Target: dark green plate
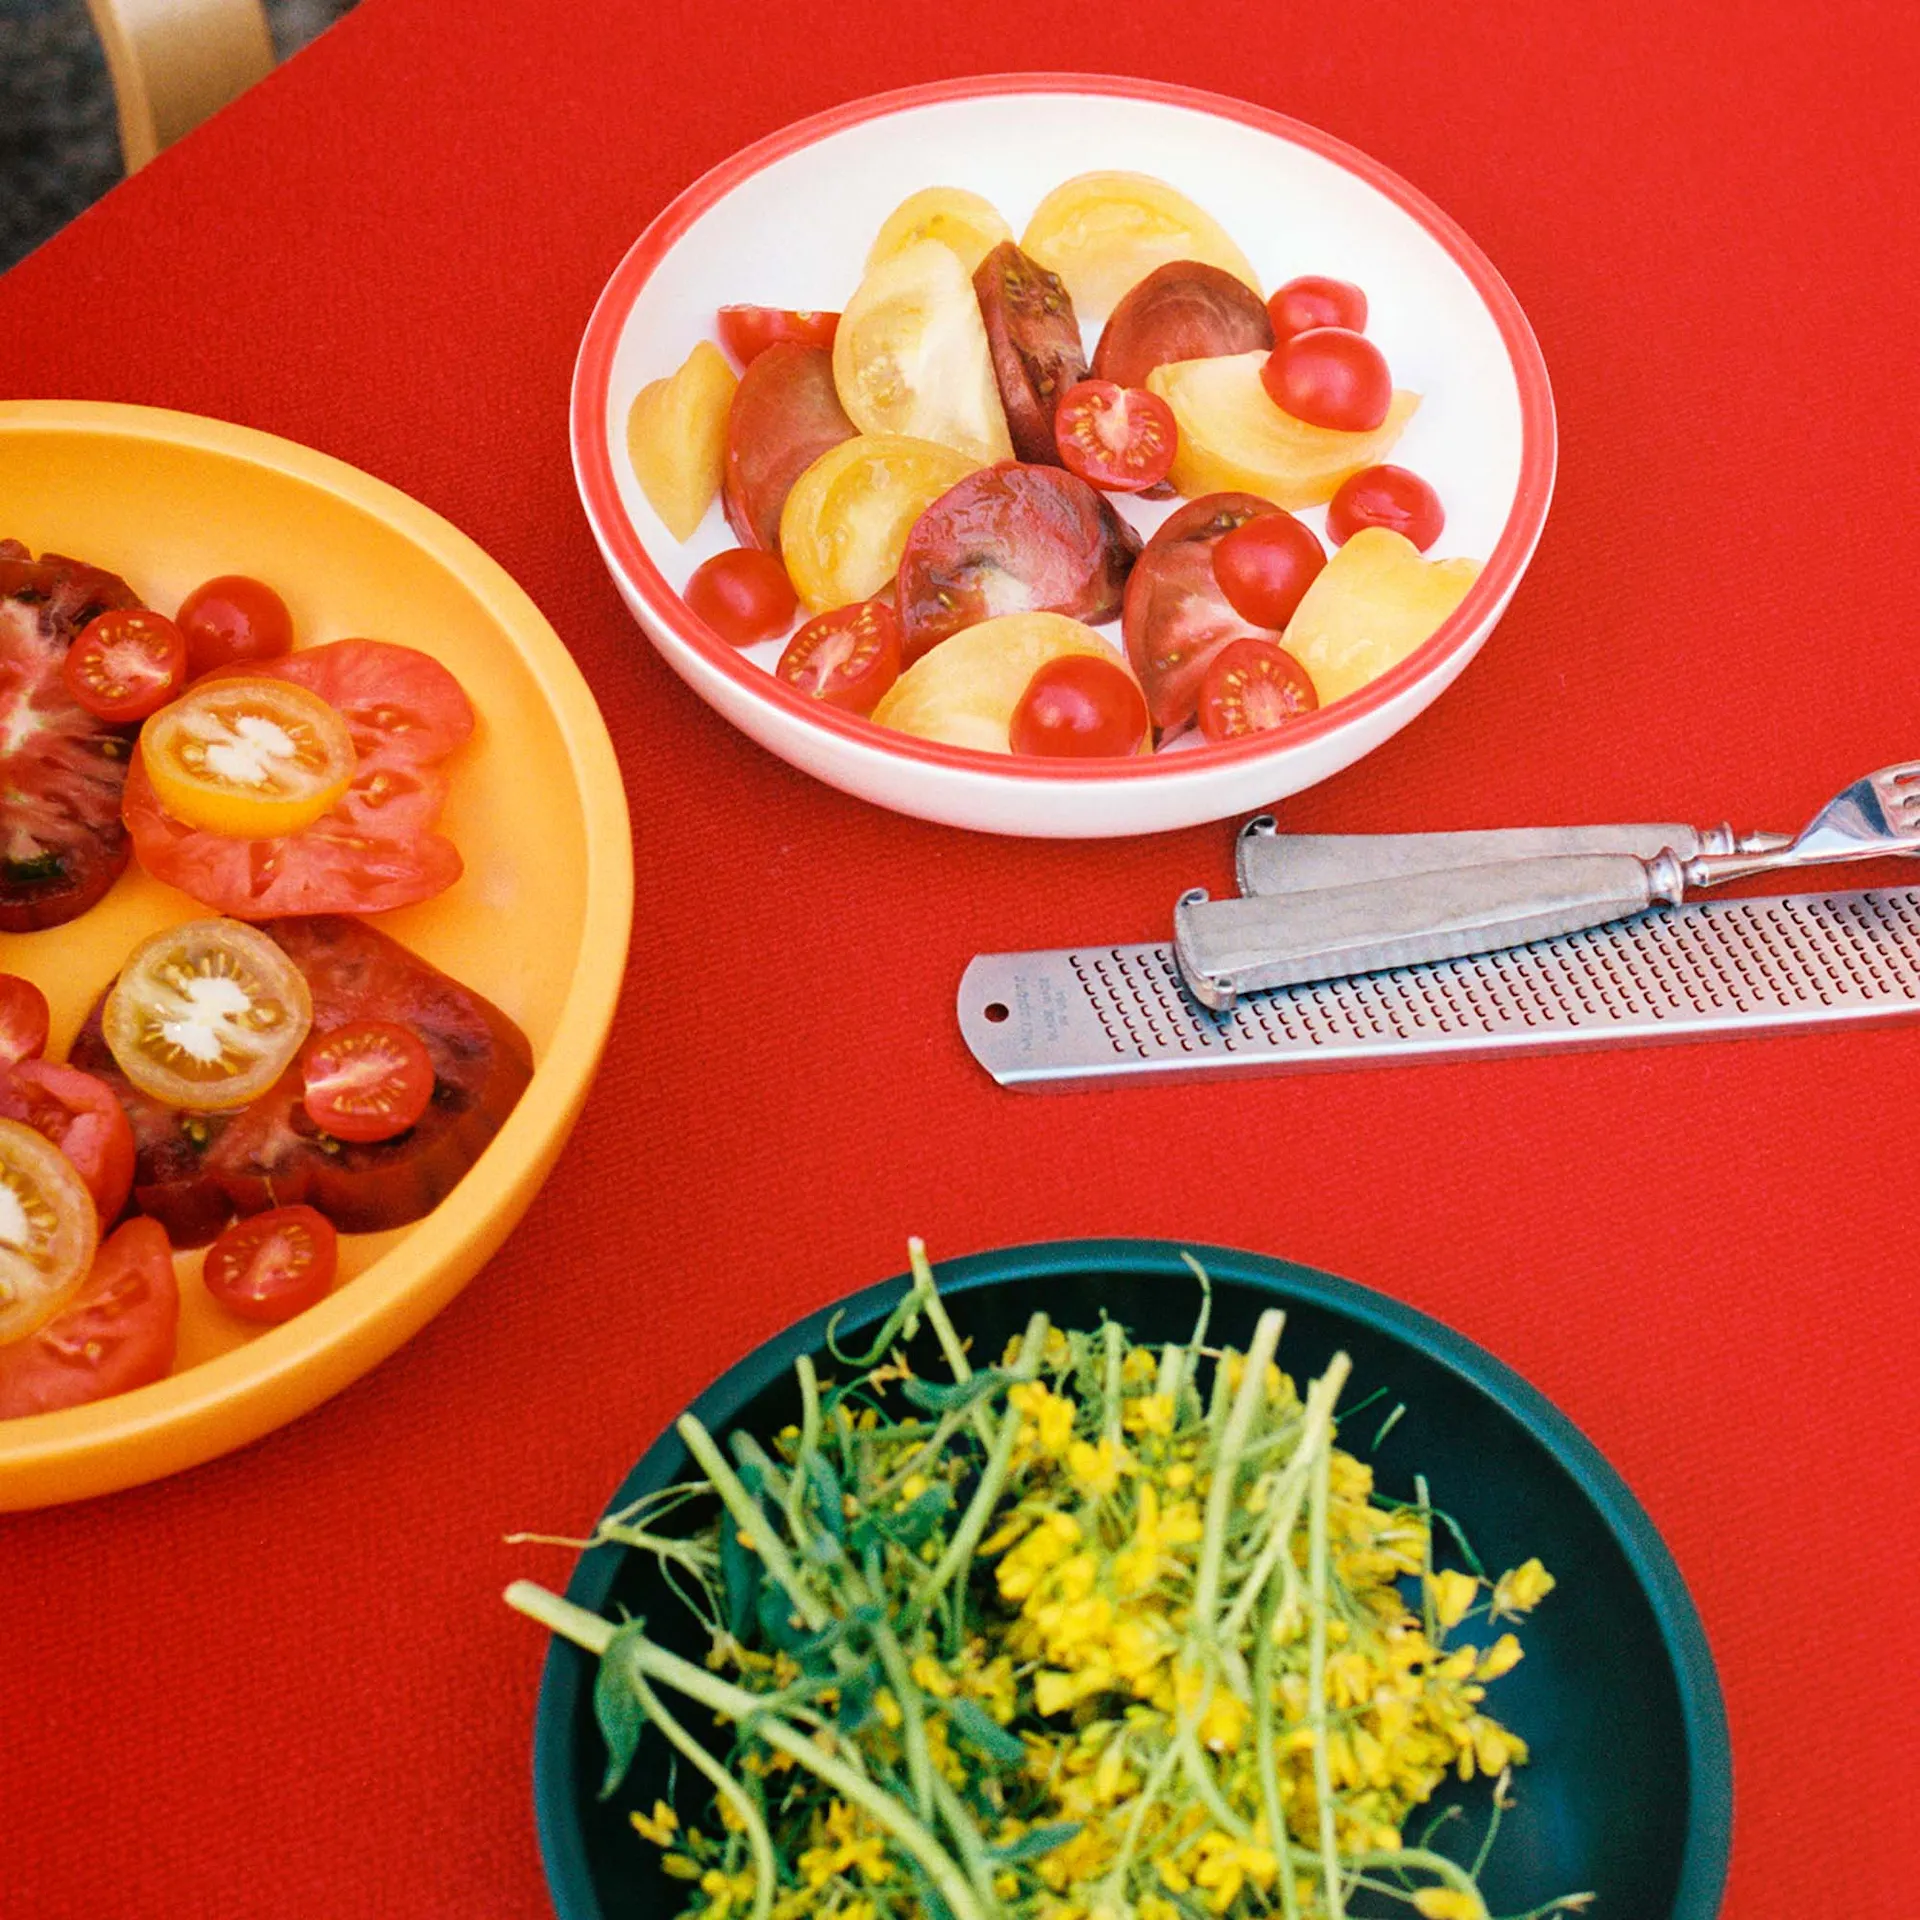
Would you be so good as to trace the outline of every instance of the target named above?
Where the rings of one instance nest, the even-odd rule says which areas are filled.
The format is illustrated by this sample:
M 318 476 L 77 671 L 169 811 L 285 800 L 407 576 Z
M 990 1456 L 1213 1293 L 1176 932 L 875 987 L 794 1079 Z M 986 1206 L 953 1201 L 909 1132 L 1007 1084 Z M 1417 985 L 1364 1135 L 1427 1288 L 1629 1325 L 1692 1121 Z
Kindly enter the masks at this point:
M 1277 1302 L 1288 1310 L 1279 1359 L 1298 1381 L 1318 1374 L 1338 1348 L 1354 1360 L 1348 1401 L 1380 1391 L 1407 1410 L 1374 1450 L 1375 1419 L 1363 1414 L 1342 1430 L 1342 1445 L 1371 1462 L 1384 1491 L 1411 1494 L 1414 1473 L 1426 1474 L 1435 1504 L 1455 1516 L 1492 1572 L 1537 1553 L 1560 1583 L 1523 1630 L 1527 1659 L 1492 1690 L 1491 1709 L 1533 1748 L 1482 1883 L 1494 1913 L 1523 1912 L 1557 1893 L 1594 1889 L 1593 1920 L 1709 1920 L 1718 1912 L 1729 1848 L 1733 1785 L 1724 1709 L 1705 1635 L 1677 1569 L 1651 1522 L 1620 1477 L 1567 1419 L 1506 1366 L 1442 1324 L 1367 1289 L 1311 1269 L 1244 1252 L 1193 1246 L 1215 1283 L 1211 1338 L 1244 1345 L 1262 1308 Z M 666 1776 L 661 1742 L 646 1742 L 620 1796 L 597 1800 L 605 1755 L 591 1709 L 592 1659 L 557 1640 L 548 1655 L 535 1724 L 534 1778 L 540 1846 L 561 1920 L 651 1920 L 680 1911 L 687 1889 L 657 1872 L 654 1850 L 630 1830 L 628 1811 L 651 1805 Z M 1175 1242 L 1079 1241 L 1004 1250 L 942 1264 L 936 1269 L 957 1327 L 993 1353 L 1041 1307 L 1060 1325 L 1095 1326 L 1102 1308 L 1142 1339 L 1184 1338 L 1199 1296 Z M 727 1371 L 692 1408 L 717 1433 L 741 1423 L 764 1436 L 799 1415 L 793 1360 L 823 1349 L 828 1312 L 801 1321 Z M 609 1615 L 644 1614 L 656 1631 L 679 1612 L 644 1558 L 610 1546 L 583 1555 L 567 1591 L 577 1604 Z M 609 1504 L 616 1509 L 689 1473 L 689 1456 L 671 1430 L 652 1446 Z M 844 1302 L 843 1340 L 882 1320 L 907 1283 L 903 1275 Z M 1471 1818 L 1448 1825 L 1477 1837 L 1487 1797 L 1484 1782 L 1466 1792 Z

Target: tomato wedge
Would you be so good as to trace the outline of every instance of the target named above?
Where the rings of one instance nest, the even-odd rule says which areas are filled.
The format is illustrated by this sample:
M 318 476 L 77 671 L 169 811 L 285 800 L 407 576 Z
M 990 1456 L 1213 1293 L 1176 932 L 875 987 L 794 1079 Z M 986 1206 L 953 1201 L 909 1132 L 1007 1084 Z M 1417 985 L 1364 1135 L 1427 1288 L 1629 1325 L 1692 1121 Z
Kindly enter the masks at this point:
M 303 1108 L 317 1127 L 337 1140 L 356 1142 L 384 1141 L 405 1133 L 419 1121 L 432 1098 L 435 1077 L 432 1059 L 422 1041 L 407 1029 L 388 1021 L 364 1019 L 331 1029 L 310 1039 L 302 1058 Z
M 803 311 L 748 305 L 729 305 L 718 308 L 717 327 L 722 343 L 742 367 L 749 366 L 766 348 L 782 342 L 830 349 L 840 316 L 837 312 Z
M 1199 727 L 1208 740 L 1224 741 L 1278 728 L 1318 707 L 1318 697 L 1310 676 L 1293 656 L 1274 642 L 1253 637 L 1233 640 L 1217 652 L 1207 670 L 1198 702 Z
M 187 678 L 187 643 L 179 628 L 164 616 L 146 609 L 114 609 L 93 618 L 70 646 L 61 668 L 69 692 L 86 711 L 111 723 L 134 723 L 161 709 L 181 689 Z
M 0 1116 L 29 1125 L 63 1153 L 90 1192 L 103 1228 L 111 1225 L 125 1208 L 134 1176 L 135 1148 L 131 1127 L 115 1093 L 102 1079 L 72 1066 L 34 1059 L 17 1061 L 0 1073 Z
M 788 644 L 776 668 L 777 675 L 806 694 L 845 711 L 867 716 L 898 678 L 902 664 L 900 626 L 891 602 L 878 598 L 833 610 L 806 623 Z
M 217 1238 L 207 1253 L 202 1275 L 209 1297 L 238 1317 L 264 1324 L 282 1324 L 319 1301 L 331 1288 L 338 1268 L 338 1235 L 331 1222 L 309 1205 L 292 1205 L 266 1211 L 235 1223 Z
M 1114 310 L 1101 333 L 1093 361 L 1093 375 L 1123 387 L 1141 388 L 1154 368 L 1167 363 L 1272 349 L 1275 337 L 1267 308 L 1242 280 L 1204 262 L 1181 259 L 1158 268 L 1130 289 Z
M 973 285 L 986 331 L 993 368 L 1016 458 L 1029 463 L 1061 464 L 1054 431 L 1055 411 L 1063 395 L 1086 375 L 1087 366 L 1079 325 L 1063 281 L 1024 253 L 1009 239 L 994 247 L 974 270 Z
M 721 501 L 729 525 L 743 545 L 779 552 L 781 513 L 797 479 L 824 454 L 857 434 L 841 405 L 835 387 L 831 353 L 823 348 L 780 341 L 754 357 L 740 379 L 727 420 Z
M 139 1218 L 126 1222 L 100 1245 L 84 1278 L 61 1310 L 30 1335 L 0 1346 L 0 1419 L 15 1418 L 87 1404 L 164 1378 L 174 1363 L 180 1296 L 171 1251 L 164 1229 L 154 1220 Z
M 1165 401 L 1148 392 L 1096 378 L 1079 382 L 1062 397 L 1055 420 L 1055 434 L 1061 461 L 1076 477 L 1109 491 L 1140 492 L 1159 484 L 1171 469 L 1179 440 L 1174 414 Z
M 91 1195 L 68 1159 L 34 1128 L 18 1120 L 0 1118 L 0 1344 L 22 1338 L 44 1325 L 68 1303 L 86 1275 L 98 1239 L 98 1217 Z
M 0 1068 L 44 1053 L 50 1030 L 50 1009 L 45 994 L 31 981 L 13 974 L 0 974 Z

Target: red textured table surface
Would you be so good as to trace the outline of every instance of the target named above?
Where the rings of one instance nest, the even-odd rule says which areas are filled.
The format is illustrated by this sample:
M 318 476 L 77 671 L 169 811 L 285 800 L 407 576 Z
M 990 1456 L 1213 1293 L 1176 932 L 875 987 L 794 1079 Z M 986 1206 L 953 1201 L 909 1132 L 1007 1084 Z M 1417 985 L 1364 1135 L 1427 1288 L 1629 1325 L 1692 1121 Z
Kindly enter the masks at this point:
M 510 1528 L 580 1529 L 656 1429 L 718 1370 L 798 1313 L 899 1267 L 909 1230 L 945 1254 L 1052 1236 L 1138 1234 L 1238 1243 L 1338 1270 L 1449 1320 L 1521 1370 L 1587 1430 L 1643 1497 L 1692 1586 L 1721 1665 L 1738 1769 L 1731 1919 L 1912 1916 L 1920 1494 L 1913 1205 L 1920 1030 L 1823 1036 L 1044 1099 L 998 1092 L 964 1054 L 951 1013 L 956 976 L 975 951 L 1155 936 L 1182 886 L 1228 884 L 1228 828 L 1123 844 L 1004 843 L 899 820 L 814 785 L 726 729 L 655 658 L 614 595 L 575 504 L 565 426 L 572 354 L 602 279 L 671 194 L 746 140 L 845 97 L 956 73 L 1051 66 L 1132 72 L 1245 95 L 1354 141 L 1428 192 L 1481 242 L 1532 316 L 1558 393 L 1562 478 L 1543 546 L 1503 626 L 1456 691 L 1371 760 L 1287 808 L 1294 826 L 1353 830 L 1645 817 L 1793 824 L 1842 779 L 1920 750 L 1912 191 L 1920 166 L 1912 26 L 1894 3 L 1804 17 L 1749 1 L 1679 9 L 1381 0 L 1361 9 L 1217 3 L 1174 32 L 1172 7 L 1055 0 L 918 12 L 872 0 L 819 10 L 612 0 L 367 0 L 344 24 L 0 282 L 0 390 L 181 407 L 285 434 L 370 469 L 451 517 L 525 584 L 589 674 L 629 774 L 641 885 L 631 973 L 606 1067 L 565 1162 L 500 1259 L 410 1347 L 320 1411 L 235 1457 L 120 1497 L 0 1522 L 6 1648 L 0 1734 L 0 1911 L 9 1917 L 542 1915 L 527 1769 L 541 1637 L 497 1600 L 515 1573 L 563 1577 L 563 1555 L 500 1543 Z M 711 1017 L 715 977 L 741 980 L 739 1007 Z

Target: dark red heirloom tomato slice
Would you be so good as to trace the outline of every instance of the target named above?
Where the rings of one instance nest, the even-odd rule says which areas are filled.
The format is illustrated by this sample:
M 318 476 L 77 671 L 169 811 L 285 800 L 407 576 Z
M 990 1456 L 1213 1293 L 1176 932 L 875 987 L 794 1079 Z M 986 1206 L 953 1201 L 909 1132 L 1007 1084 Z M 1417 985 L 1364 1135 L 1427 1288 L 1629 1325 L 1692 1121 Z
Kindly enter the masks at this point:
M 837 312 L 789 310 L 749 305 L 729 305 L 718 308 L 717 325 L 722 343 L 743 367 L 749 365 L 770 346 L 785 342 L 820 348 L 831 348 L 840 316 Z
M 337 1272 L 338 1242 L 335 1226 L 309 1205 L 291 1205 L 256 1214 L 225 1229 L 207 1251 L 202 1276 L 209 1297 L 238 1317 L 265 1324 L 281 1324 L 318 1302 L 330 1290 Z
M 168 703 L 184 685 L 187 677 L 187 646 L 179 628 L 164 616 L 143 608 L 109 610 L 89 622 L 68 650 L 61 669 L 69 691 L 80 705 L 100 719 L 123 724 L 141 721 Z
M 1076 758 L 1128 756 L 1138 749 L 1148 730 L 1146 703 L 1137 685 L 1119 663 L 1088 654 L 1057 657 L 1038 668 L 1015 708 L 1008 733 L 1014 753 Z
M 30 1336 L 0 1347 L 0 1419 L 20 1417 L 90 1403 L 164 1378 L 174 1363 L 180 1299 L 171 1251 L 164 1229 L 153 1220 L 133 1218 L 100 1244 L 88 1275 L 64 1309 Z
M 731 646 L 744 647 L 784 634 L 793 619 L 798 599 L 784 568 L 774 553 L 752 548 L 738 548 L 714 555 L 697 567 L 688 581 L 683 596 L 690 610 Z
M 302 1052 L 303 1110 L 322 1131 L 341 1141 L 367 1142 L 392 1139 L 415 1125 L 432 1099 L 435 1077 L 432 1061 L 423 1043 L 407 1029 L 383 1020 L 359 1020 L 314 1036 Z
M 1000 614 L 1050 610 L 1096 625 L 1119 612 L 1127 578 L 1139 549 L 1139 538 L 1103 497 L 1083 481 L 1057 468 L 1006 462 L 968 476 L 934 501 L 914 524 L 905 543 L 896 583 L 904 659 L 910 665 L 951 634 Z
M 1098 488 L 1137 493 L 1158 484 L 1170 470 L 1178 444 L 1178 427 L 1171 408 L 1156 395 L 1096 378 L 1079 382 L 1064 395 L 1055 417 L 1055 435 L 1062 464 L 1074 475 Z
M 1400 533 L 1422 552 L 1431 547 L 1445 527 L 1445 513 L 1436 491 L 1423 479 L 1406 468 L 1384 464 L 1360 470 L 1343 483 L 1329 504 L 1327 518 L 1328 535 L 1339 546 L 1363 527 L 1374 526 Z
M 993 368 L 1015 454 L 1023 463 L 1060 464 L 1054 433 L 1054 413 L 1063 394 L 1086 375 L 1087 367 L 1080 330 L 1064 281 L 1008 241 L 995 245 L 974 272 L 973 286 L 986 331 Z
M 1176 510 L 1150 538 L 1129 579 L 1123 614 L 1123 633 L 1129 659 L 1144 690 L 1153 722 L 1164 733 L 1192 719 L 1202 678 L 1214 654 L 1229 641 L 1250 635 L 1276 637 L 1239 616 L 1221 589 L 1213 564 L 1213 550 L 1224 536 L 1248 521 L 1280 511 L 1272 502 L 1250 494 L 1222 493 L 1200 497 Z
M 1292 278 L 1270 295 L 1267 306 L 1274 345 L 1309 330 L 1324 327 L 1344 328 L 1357 333 L 1364 332 L 1369 314 L 1366 293 L 1356 285 L 1326 276 L 1310 275 Z
M 423 652 L 381 641 L 352 638 L 319 646 L 247 669 L 253 677 L 287 680 L 316 694 L 344 716 L 356 753 L 355 767 L 347 792 L 331 811 L 296 834 L 257 840 L 238 839 L 189 827 L 162 809 L 138 755 L 127 781 L 123 814 L 142 865 L 154 876 L 220 913 L 251 920 L 279 914 L 383 911 L 435 896 L 457 880 L 464 867 L 454 843 L 435 831 L 449 784 L 440 765 L 473 731 L 473 710 L 455 677 Z
M 789 643 L 775 669 L 780 678 L 813 697 L 848 712 L 867 716 L 897 679 L 902 665 L 899 618 L 889 601 L 875 599 L 832 610 L 804 624 Z
M 1159 267 L 1131 288 L 1111 313 L 1097 344 L 1092 370 L 1095 376 L 1125 387 L 1143 388 L 1152 369 L 1171 362 L 1267 350 L 1274 345 L 1274 332 L 1265 305 L 1245 283 L 1216 267 L 1195 261 L 1175 261 Z
M 105 1046 L 97 1005 L 74 1043 L 71 1060 L 114 1087 L 131 1123 L 136 1144 L 135 1201 L 164 1224 L 177 1245 L 209 1242 L 231 1217 L 304 1202 L 323 1212 L 344 1232 L 379 1231 L 421 1218 L 452 1189 L 504 1122 L 532 1075 L 527 1039 L 501 1010 L 362 921 L 338 915 L 268 921 L 261 929 L 281 947 L 309 983 L 315 1030 L 325 1032 L 364 1020 L 391 1021 L 415 1035 L 427 1049 L 434 1075 L 432 1098 L 413 1128 L 390 1140 L 356 1144 L 322 1132 L 304 1109 L 304 1078 L 298 1064 L 248 1108 L 201 1115 L 161 1106 L 130 1085 Z
M 13 974 L 0 974 L 0 1069 L 23 1059 L 36 1058 L 44 1052 L 50 1030 L 50 1007 L 43 992 L 31 981 Z
M 53 553 L 33 562 L 18 542 L 0 542 L 0 932 L 26 932 L 59 925 L 78 916 L 104 895 L 127 864 L 129 850 L 120 810 L 133 731 L 90 714 L 72 695 L 62 671 L 67 651 L 82 628 L 105 611 L 139 606 L 138 597 L 119 577 Z
M 1261 370 L 1262 385 L 1277 405 L 1297 419 L 1323 428 L 1356 433 L 1380 427 L 1390 409 L 1393 391 L 1390 370 L 1378 347 L 1360 333 L 1338 327 L 1321 327 L 1296 335 L 1278 345 Z
M 111 1225 L 126 1207 L 135 1172 L 135 1142 L 130 1124 L 115 1089 L 94 1073 L 40 1059 L 23 1059 L 0 1072 L 0 1117 L 25 1122 L 63 1152 L 93 1197 L 103 1228 Z
M 206 582 L 189 594 L 178 610 L 177 621 L 186 643 L 189 678 L 222 668 L 280 658 L 290 651 L 294 637 L 290 612 L 277 592 L 265 583 L 248 576 L 225 575 Z
M 1213 742 L 1234 739 L 1278 728 L 1318 707 L 1318 696 L 1308 673 L 1290 653 L 1269 640 L 1245 638 L 1231 642 L 1215 655 L 1204 677 L 1198 705 L 1199 728 Z
M 1253 519 L 1223 536 L 1213 549 L 1212 560 L 1216 579 L 1233 610 L 1255 625 L 1277 630 L 1285 628 L 1313 580 L 1326 565 L 1326 552 L 1310 528 L 1290 514 L 1278 513 Z
M 829 350 L 778 341 L 756 356 L 745 369 L 729 409 L 723 472 L 723 507 L 729 526 L 744 546 L 778 552 L 781 511 L 796 479 L 821 455 L 855 435 L 856 429 L 839 403 Z

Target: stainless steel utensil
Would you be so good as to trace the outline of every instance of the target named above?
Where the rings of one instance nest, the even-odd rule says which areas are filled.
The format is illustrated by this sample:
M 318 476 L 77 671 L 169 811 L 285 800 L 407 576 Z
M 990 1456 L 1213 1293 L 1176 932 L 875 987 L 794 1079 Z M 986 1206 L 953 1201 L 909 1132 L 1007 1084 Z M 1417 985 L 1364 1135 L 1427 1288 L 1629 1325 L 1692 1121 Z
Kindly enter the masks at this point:
M 1920 851 L 1920 760 L 1884 768 L 1840 792 L 1792 842 L 1769 851 L 1684 855 L 1665 848 L 1649 858 L 1626 852 L 1562 853 L 1314 890 L 1212 902 L 1202 889 L 1183 895 L 1175 910 L 1175 954 L 1187 987 L 1205 1006 L 1224 1012 L 1247 992 L 1489 952 L 1613 923 L 1657 906 L 1678 905 L 1688 892 L 1767 872 Z

